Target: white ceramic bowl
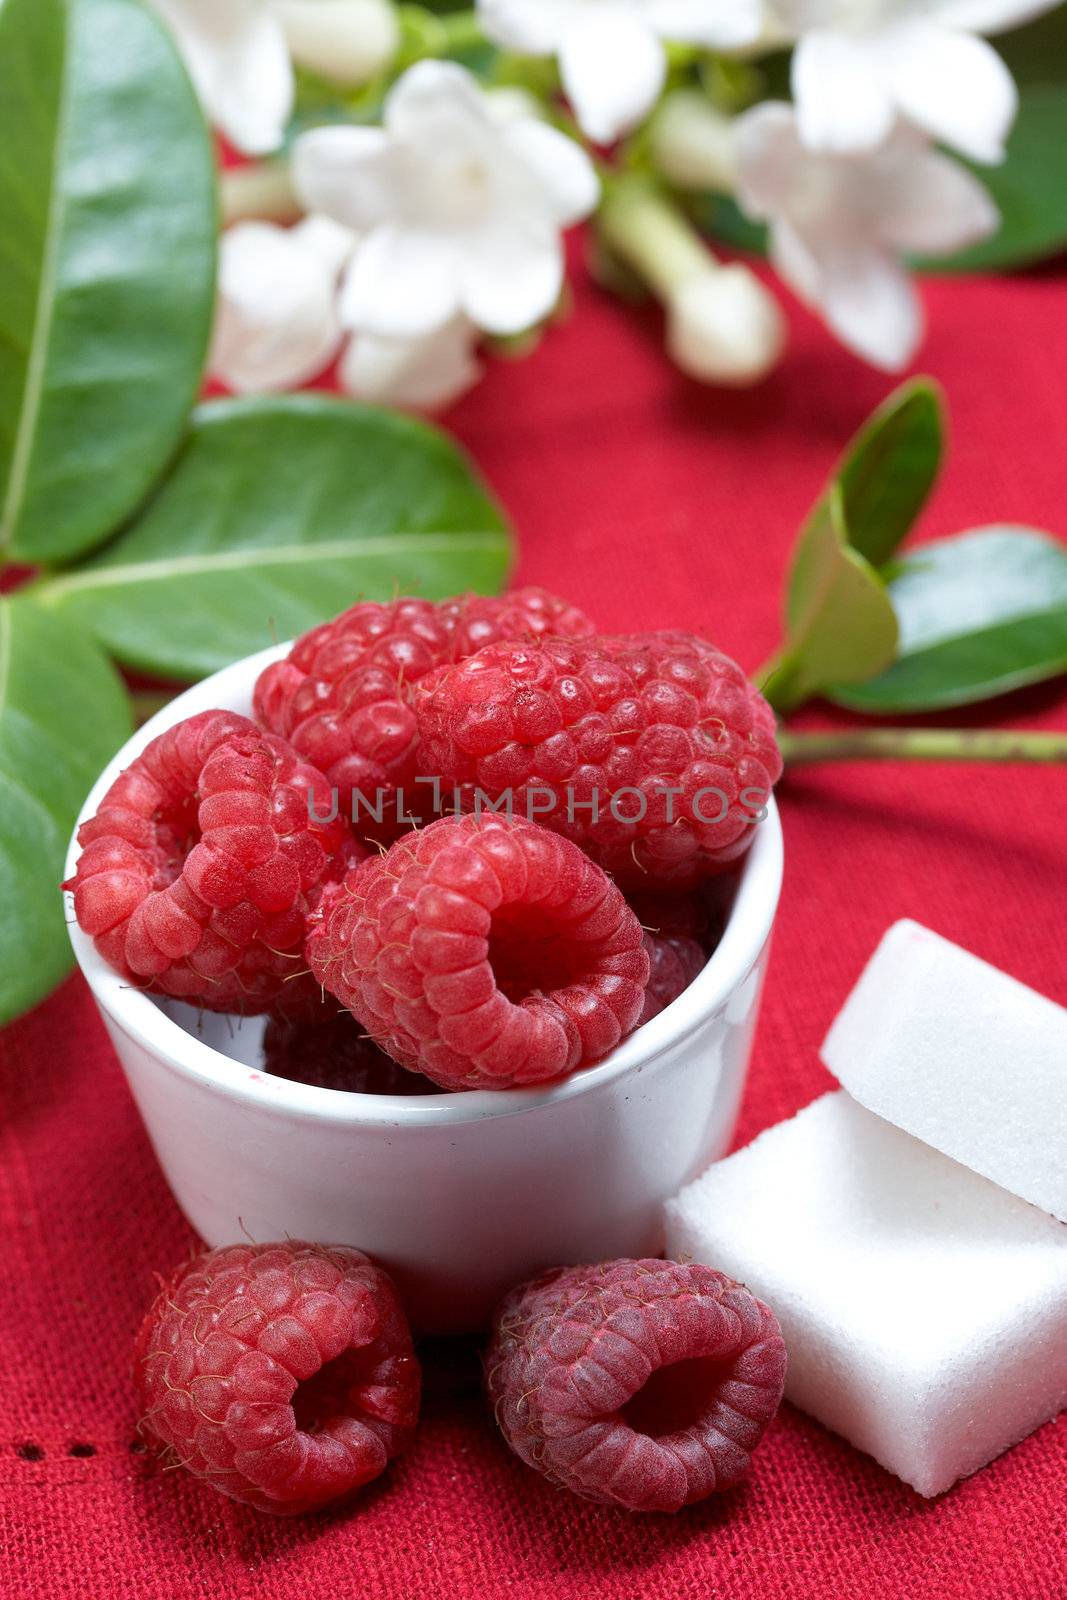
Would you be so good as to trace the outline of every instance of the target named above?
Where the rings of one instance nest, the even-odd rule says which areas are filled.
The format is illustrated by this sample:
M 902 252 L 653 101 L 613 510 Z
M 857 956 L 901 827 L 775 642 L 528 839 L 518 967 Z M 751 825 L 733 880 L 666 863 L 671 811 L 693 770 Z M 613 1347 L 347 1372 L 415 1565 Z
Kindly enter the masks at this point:
M 768 818 L 758 825 L 723 939 L 699 977 L 680 998 L 597 1065 L 544 1090 L 409 1097 L 366 1096 L 306 1086 L 263 1074 L 260 1056 L 262 1021 L 241 1021 L 155 1000 L 123 984 L 68 916 L 76 957 L 94 995 L 169 1185 L 192 1226 L 210 1245 L 288 1237 L 356 1245 L 393 1271 L 417 1327 L 426 1332 L 461 1332 L 483 1324 L 502 1291 L 540 1268 L 566 1262 L 658 1253 L 662 1246 L 661 1203 L 729 1146 L 741 1098 L 782 875 L 781 827 L 772 801 Z M 137 732 L 100 776 L 81 814 L 92 815 L 107 787 L 155 735 L 187 716 L 214 706 L 249 714 L 254 680 L 285 646 L 236 663 L 180 696 Z M 79 849 L 72 840 L 66 872 L 73 873 Z

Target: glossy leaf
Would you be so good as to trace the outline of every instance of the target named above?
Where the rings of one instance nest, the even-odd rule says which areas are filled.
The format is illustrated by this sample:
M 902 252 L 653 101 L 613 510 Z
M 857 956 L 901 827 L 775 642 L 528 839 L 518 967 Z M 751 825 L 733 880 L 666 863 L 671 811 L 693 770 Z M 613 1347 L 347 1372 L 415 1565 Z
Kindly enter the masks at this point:
M 875 567 L 883 566 L 912 528 L 937 479 L 942 459 L 944 438 L 943 404 L 940 391 L 930 379 L 920 378 L 900 386 L 872 416 L 848 446 L 812 516 L 814 520 L 823 517 L 827 496 L 836 484 L 840 488 L 843 526 L 849 543 Z M 803 603 L 807 538 L 806 530 L 798 541 L 788 592 L 788 614 L 792 623 Z
M 797 549 L 790 588 L 787 640 L 779 657 L 763 675 L 764 692 L 778 711 L 788 711 L 830 685 L 861 682 L 884 669 L 895 657 L 898 633 L 896 618 L 883 583 L 869 562 L 850 544 L 844 520 L 844 494 L 837 483 L 827 493 L 806 528 Z
M 39 610 L 26 598 L 0 600 L 0 904 L 0 1024 L 32 1006 L 58 982 L 72 962 L 59 886 L 67 847 L 76 815 L 99 772 L 130 732 L 130 707 L 120 679 L 87 633 Z
M 212 314 L 216 250 L 215 179 L 211 141 L 189 81 L 164 28 L 137 0 L 3 0 L 0 10 L 0 365 L 0 541 L 14 556 L 33 562 L 67 559 L 100 543 L 143 497 L 175 448 L 199 385 Z
M 1046 535 L 1024 528 L 990 527 L 926 545 L 902 563 L 888 589 L 901 625 L 899 660 L 885 672 L 861 685 L 835 690 L 832 698 L 852 708 L 873 713 L 919 712 L 969 704 L 1067 672 L 1067 549 Z
M 113 544 L 81 566 L 50 578 L 35 589 L 40 602 L 91 627 L 117 660 L 166 677 L 194 678 L 318 623 L 362 597 L 383 598 L 408 591 L 436 599 L 468 588 L 493 593 L 507 578 L 511 540 L 500 511 L 459 450 L 439 431 L 422 422 L 310 393 L 272 399 L 209 402 L 194 414 L 191 430 L 170 474 L 136 521 Z

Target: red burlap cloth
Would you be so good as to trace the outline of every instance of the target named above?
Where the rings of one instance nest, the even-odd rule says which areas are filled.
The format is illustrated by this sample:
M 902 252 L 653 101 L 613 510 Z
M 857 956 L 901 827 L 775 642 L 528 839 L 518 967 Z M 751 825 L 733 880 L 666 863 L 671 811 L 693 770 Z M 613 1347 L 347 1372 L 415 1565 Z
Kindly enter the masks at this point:
M 0 1595 L 148 1599 L 390 1596 L 402 1600 L 616 1597 L 620 1600 L 837 1600 L 842 1597 L 1062 1600 L 1067 1596 L 1067 1420 L 1050 1426 L 939 1501 L 928 1503 L 788 1405 L 774 1425 L 745 1488 L 674 1518 L 630 1519 L 551 1490 L 507 1453 L 479 1401 L 471 1349 L 432 1354 L 424 1421 L 415 1450 L 347 1512 L 290 1523 L 265 1520 L 150 1464 L 131 1444 L 137 1415 L 127 1376 L 131 1338 L 159 1270 L 179 1259 L 192 1241 L 160 1177 L 87 992 L 75 977 L 48 1003 L 0 1037 Z M 654 314 L 639 317 L 579 285 L 577 314 L 529 362 L 499 364 L 449 420 L 510 508 L 522 541 L 520 577 L 561 589 L 611 629 L 672 625 L 704 630 L 752 669 L 774 646 L 782 567 L 793 531 L 845 439 L 891 385 L 840 352 L 800 313 L 791 356 L 779 374 L 757 394 L 713 393 L 682 380 L 661 357 Z M 788 859 L 785 895 L 740 1139 L 792 1113 L 829 1085 L 816 1046 L 863 964 L 891 920 L 911 915 L 1064 1002 L 1067 779 L 1054 769 L 852 765 L 799 772 L 781 790 Z M 1052 272 L 1005 281 L 930 284 L 933 331 L 922 364 L 947 386 L 955 435 L 950 467 L 922 530 L 934 536 L 993 521 L 1020 521 L 1067 533 L 1067 290 Z M 1067 727 L 1062 685 L 1001 702 L 989 714 L 1006 726 Z

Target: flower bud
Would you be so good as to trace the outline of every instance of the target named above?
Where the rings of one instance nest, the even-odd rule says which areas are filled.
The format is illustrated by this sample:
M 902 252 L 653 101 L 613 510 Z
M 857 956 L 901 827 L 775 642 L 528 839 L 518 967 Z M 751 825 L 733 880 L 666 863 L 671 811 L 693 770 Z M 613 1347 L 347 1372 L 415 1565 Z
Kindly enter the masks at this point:
M 717 111 L 699 91 L 678 91 L 667 98 L 652 127 L 652 156 L 656 165 L 669 182 L 682 189 L 730 192 L 733 188 L 735 161 L 732 119 Z
M 721 267 L 712 266 L 706 272 L 683 279 L 672 290 L 667 302 L 667 348 L 672 360 L 681 370 L 701 381 L 733 387 L 747 387 L 759 383 L 777 363 L 784 349 L 786 334 L 785 320 L 778 303 L 747 266 L 735 264 Z
M 393 59 L 400 45 L 400 31 L 396 10 L 390 0 L 273 0 L 272 9 L 281 23 L 293 60 L 323 78 L 342 85 L 361 85 L 375 78 Z

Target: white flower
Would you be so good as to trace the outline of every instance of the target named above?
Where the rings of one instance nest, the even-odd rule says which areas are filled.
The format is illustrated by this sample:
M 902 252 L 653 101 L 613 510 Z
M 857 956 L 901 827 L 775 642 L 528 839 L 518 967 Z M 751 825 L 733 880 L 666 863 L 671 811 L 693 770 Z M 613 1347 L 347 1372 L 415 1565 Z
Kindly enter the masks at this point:
M 478 11 L 488 36 L 503 46 L 520 53 L 558 55 L 563 85 L 584 133 L 598 142 L 608 143 L 639 122 L 654 105 L 667 77 L 663 39 L 722 49 L 738 48 L 756 41 L 763 25 L 764 0 L 478 0 Z
M 224 233 L 221 240 L 218 300 L 209 370 L 235 393 L 258 393 L 286 390 L 303 384 L 323 371 L 339 349 L 343 336 L 336 305 L 338 274 L 356 244 L 356 236 L 328 219 L 313 216 L 290 230 L 265 222 L 242 222 Z
M 208 118 L 236 148 L 249 155 L 267 154 L 280 146 L 295 103 L 292 58 L 325 76 L 347 83 L 362 83 L 374 76 L 395 52 L 399 38 L 398 24 L 390 0 L 148 0 L 169 27 L 184 58 Z
M 815 153 L 803 146 L 792 106 L 767 101 L 737 120 L 737 197 L 749 217 L 770 222 L 771 256 L 779 272 L 803 300 L 817 308 L 842 342 L 876 366 L 897 371 L 908 363 L 923 335 L 923 316 L 918 296 L 899 257 L 900 253 L 948 254 L 994 233 L 1000 219 L 988 192 L 969 171 L 934 150 L 917 130 L 898 125 L 882 147 L 866 155 L 843 156 Z
M 737 263 L 726 266 L 714 266 L 699 276 L 684 278 L 667 300 L 667 351 L 677 367 L 698 380 L 728 387 L 749 387 L 761 382 L 776 365 L 784 349 L 786 337 L 785 321 L 779 306 L 747 266 Z
M 169 26 L 182 53 L 207 116 L 236 147 L 247 154 L 263 154 L 279 147 L 293 107 L 294 83 L 288 47 L 280 21 L 263 0 L 149 0 Z
M 871 149 L 888 137 L 898 114 L 978 162 L 1000 162 L 1017 107 L 1017 94 L 1011 75 L 998 54 L 978 33 L 999 31 L 1051 8 L 1058 0 L 774 0 L 776 15 L 792 37 L 799 40 L 793 59 L 793 88 L 802 140 L 811 148 L 839 152 Z
M 306 206 L 368 235 L 345 278 L 340 312 L 345 326 L 389 338 L 423 337 L 461 314 L 491 334 L 519 333 L 549 315 L 563 284 L 562 228 L 586 216 L 596 205 L 599 186 L 590 160 L 574 141 L 535 119 L 519 115 L 500 119 L 473 77 L 456 64 L 429 60 L 409 69 L 386 98 L 383 128 L 336 126 L 313 130 L 296 141 L 293 158 L 294 185 Z
M 324 216 L 310 216 L 291 229 L 264 222 L 241 222 L 222 236 L 217 310 L 209 371 L 236 393 L 278 392 L 298 387 L 319 375 L 337 354 L 345 337 L 338 313 L 338 283 L 340 272 L 360 246 L 357 234 Z M 476 358 L 477 331 L 459 315 L 429 335 L 418 339 L 384 339 L 371 334 L 358 334 L 343 352 L 339 372 L 341 386 L 358 399 L 419 410 L 436 410 L 450 403 L 477 381 L 481 370 Z
M 358 399 L 423 411 L 436 411 L 452 403 L 476 383 L 482 372 L 476 357 L 477 331 L 464 316 L 457 316 L 432 333 L 420 339 L 386 339 L 370 333 L 359 333 L 351 340 L 340 364 L 340 379 L 344 388 Z

